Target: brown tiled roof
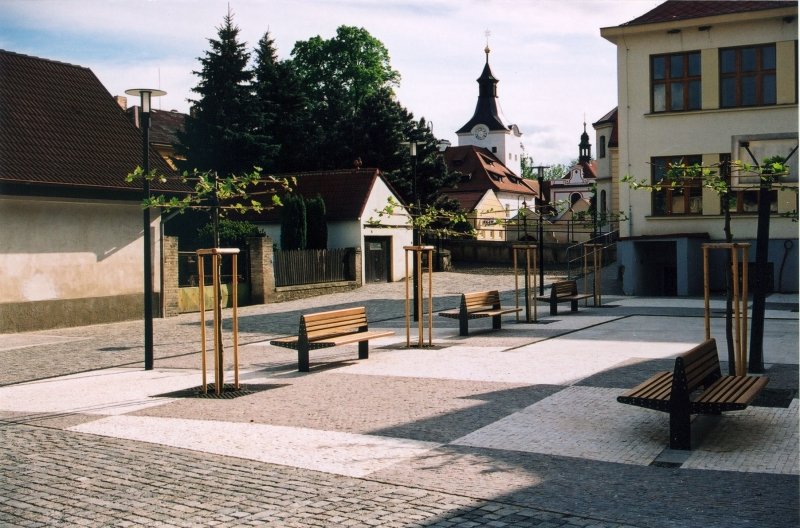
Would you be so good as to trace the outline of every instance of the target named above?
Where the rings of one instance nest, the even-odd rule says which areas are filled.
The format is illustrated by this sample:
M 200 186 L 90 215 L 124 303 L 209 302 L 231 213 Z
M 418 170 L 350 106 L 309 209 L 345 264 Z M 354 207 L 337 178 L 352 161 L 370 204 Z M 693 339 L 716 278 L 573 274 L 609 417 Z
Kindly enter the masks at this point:
M 126 175 L 142 164 L 142 136 L 90 69 L 78 66 L 0 50 L 0 178 L 0 183 L 30 185 L 52 189 L 139 190 L 141 183 L 128 184 L 124 180 Z M 150 168 L 171 176 L 174 171 L 151 149 Z M 151 184 L 154 191 L 183 191 L 188 188 L 177 182 L 155 183 Z
M 457 171 L 463 173 L 470 174 L 471 178 L 467 182 L 460 184 L 456 190 L 461 191 L 484 191 L 491 189 L 497 192 L 504 192 L 533 195 L 537 194 L 536 181 L 526 180 L 511 171 L 493 154 L 486 148 L 471 146 L 459 146 L 455 147 L 449 147 L 443 152 L 450 171 Z
M 607 147 L 618 147 L 618 107 L 616 107 L 610 111 L 593 124 L 594 127 L 604 124 L 612 124 L 612 129 L 611 134 L 607 141 Z
M 646 13 L 622 25 L 623 26 L 630 26 L 674 21 L 730 14 L 790 7 L 797 7 L 797 1 L 737 0 L 669 0 Z
M 175 145 L 178 141 L 177 132 L 183 130 L 186 116 L 188 115 L 175 111 L 167 111 L 152 109 L 150 116 L 150 140 L 152 144 Z M 131 106 L 126 111 L 130 118 L 138 128 L 140 106 Z
M 442 192 L 441 195 L 447 198 L 454 200 L 458 203 L 461 210 L 469 212 L 475 210 L 480 201 L 485 195 L 488 190 L 480 191 L 467 191 L 451 190 Z
M 367 200 L 378 178 L 384 179 L 377 168 L 361 168 L 277 175 L 277 177 L 296 178 L 297 182 L 292 191 L 308 198 L 313 198 L 318 194 L 323 198 L 326 208 L 326 216 L 329 221 L 342 221 L 355 220 L 370 212 L 365 211 Z M 274 222 L 278 220 L 280 216 L 279 209 L 272 209 L 257 213 L 251 213 L 246 216 L 250 221 Z M 391 189 L 389 183 L 383 180 L 387 185 Z

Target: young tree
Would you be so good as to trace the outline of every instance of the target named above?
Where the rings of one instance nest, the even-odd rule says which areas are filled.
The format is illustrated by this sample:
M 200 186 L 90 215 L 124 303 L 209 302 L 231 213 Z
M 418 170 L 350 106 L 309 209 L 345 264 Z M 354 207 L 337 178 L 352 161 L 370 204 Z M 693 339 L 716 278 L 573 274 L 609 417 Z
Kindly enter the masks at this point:
M 629 184 L 632 189 L 641 189 L 653 192 L 661 192 L 667 189 L 678 189 L 698 186 L 713 190 L 720 198 L 721 212 L 723 216 L 725 239 L 728 244 L 733 241 L 730 206 L 734 199 L 731 178 L 732 171 L 758 176 L 761 182 L 756 188 L 771 186 L 778 176 L 788 174 L 788 167 L 786 163 L 795 151 L 785 158 L 773 158 L 765 160 L 760 164 L 751 165 L 740 161 L 728 162 L 706 166 L 699 164 L 687 164 L 682 161 L 668 165 L 665 177 L 658 182 L 650 183 L 646 180 L 637 181 L 629 175 L 622 178 L 622 182 Z M 732 318 L 733 308 L 733 280 L 729 255 L 726 270 L 726 338 L 728 349 L 730 375 L 735 375 L 735 362 Z M 756 327 L 760 324 L 763 329 L 763 312 L 759 315 L 757 308 L 759 295 L 757 291 L 754 295 L 753 330 L 750 349 L 751 355 L 749 364 L 751 372 L 763 372 L 763 359 L 760 342 L 761 336 L 757 335 Z M 757 242 L 760 250 L 765 251 L 768 240 L 768 227 L 767 232 L 759 235 Z M 767 199 L 759 205 L 766 208 L 767 217 L 769 212 Z M 757 285 L 762 279 L 756 269 Z M 797 187 L 787 187 L 796 192 Z

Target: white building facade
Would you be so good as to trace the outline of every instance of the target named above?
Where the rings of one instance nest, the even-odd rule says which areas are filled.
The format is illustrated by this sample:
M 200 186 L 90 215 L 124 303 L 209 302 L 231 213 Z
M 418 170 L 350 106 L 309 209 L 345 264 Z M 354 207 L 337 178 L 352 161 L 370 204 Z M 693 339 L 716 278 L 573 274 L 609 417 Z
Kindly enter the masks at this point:
M 708 12 L 682 13 L 682 2 L 668 2 L 624 25 L 601 29 L 601 35 L 617 46 L 618 110 L 617 121 L 618 167 L 609 166 L 617 195 L 609 202 L 628 217 L 621 227 L 618 260 L 624 269 L 623 288 L 627 295 L 692 295 L 702 292 L 701 243 L 726 240 L 719 195 L 699 184 L 658 191 L 634 190 L 618 177 L 626 175 L 655 184 L 663 177 L 670 163 L 700 163 L 707 167 L 738 160 L 751 163 L 748 147 L 760 163 L 770 155 L 788 156 L 798 143 L 797 77 L 797 6 L 796 2 L 744 3 L 728 2 L 708 3 Z M 772 191 L 769 259 L 773 275 L 772 290 L 797 291 L 797 224 L 781 214 L 797 211 L 797 194 L 790 189 Z M 735 241 L 755 244 L 757 219 L 753 202 L 758 200 L 758 178 L 739 178 L 734 174 L 731 230 Z M 780 183 L 797 187 L 797 153 L 789 161 L 792 173 Z M 786 268 L 785 248 L 789 246 L 796 248 Z M 597 130 L 610 131 L 604 122 Z

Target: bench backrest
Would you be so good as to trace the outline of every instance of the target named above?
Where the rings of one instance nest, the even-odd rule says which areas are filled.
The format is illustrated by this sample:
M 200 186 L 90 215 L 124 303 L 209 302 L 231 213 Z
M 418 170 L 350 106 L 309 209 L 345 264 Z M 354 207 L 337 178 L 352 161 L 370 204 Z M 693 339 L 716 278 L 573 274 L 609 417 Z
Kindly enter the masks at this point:
M 368 330 L 366 311 L 366 307 L 356 307 L 344 309 L 301 315 L 300 330 L 299 334 L 301 339 L 305 338 L 309 340 L 313 340 L 335 335 L 346 333 L 352 333 Z
M 680 397 L 687 398 L 698 387 L 706 387 L 721 377 L 721 373 L 716 343 L 713 338 L 705 341 L 677 357 L 675 363 L 672 386 L 672 398 Z
M 462 304 L 461 308 L 468 311 L 477 310 L 485 307 L 500 308 L 500 303 L 499 292 L 496 290 L 490 291 L 466 293 L 462 295 Z
M 577 288 L 576 281 L 572 280 L 565 281 L 560 281 L 554 282 L 551 286 L 551 296 L 556 298 L 561 297 L 575 295 L 577 294 Z

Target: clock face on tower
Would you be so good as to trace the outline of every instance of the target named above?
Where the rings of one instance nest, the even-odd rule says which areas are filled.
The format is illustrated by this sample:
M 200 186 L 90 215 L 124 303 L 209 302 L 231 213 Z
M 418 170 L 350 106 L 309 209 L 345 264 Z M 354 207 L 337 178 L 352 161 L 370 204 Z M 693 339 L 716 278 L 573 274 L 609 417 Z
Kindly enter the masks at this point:
M 472 132 L 475 138 L 479 140 L 484 140 L 488 135 L 489 129 L 484 125 L 477 125 L 473 128 Z

